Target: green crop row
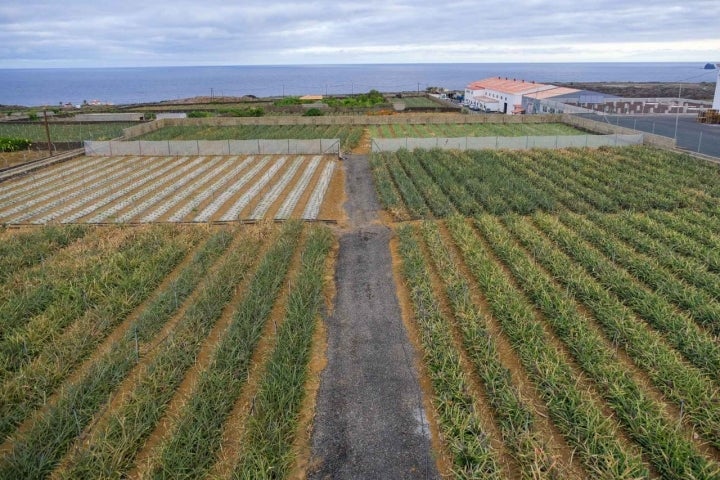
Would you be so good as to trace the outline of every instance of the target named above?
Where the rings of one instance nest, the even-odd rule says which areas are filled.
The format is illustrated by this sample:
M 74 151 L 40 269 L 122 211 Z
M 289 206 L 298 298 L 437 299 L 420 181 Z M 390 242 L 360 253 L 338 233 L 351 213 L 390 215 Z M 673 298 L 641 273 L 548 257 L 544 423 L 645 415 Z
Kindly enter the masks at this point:
M 484 430 L 469 389 L 467 375 L 460 363 L 460 357 L 453 343 L 452 335 L 435 298 L 426 264 L 411 226 L 406 225 L 396 230 L 400 240 L 399 248 L 404 279 L 409 289 L 423 351 L 423 356 L 434 391 L 433 402 L 438 413 L 442 433 L 453 459 L 452 470 L 457 478 L 501 478 L 502 474 L 498 462 L 497 453 L 490 444 L 488 433 Z
M 323 297 L 324 278 L 326 259 L 333 241 L 331 232 L 325 226 L 310 230 L 302 258 L 299 272 L 293 283 L 287 302 L 284 320 L 277 334 L 277 342 L 254 400 L 254 410 L 252 416 L 248 419 L 242 452 L 234 473 L 234 478 L 252 479 L 257 478 L 287 478 L 293 461 L 291 450 L 297 427 L 300 406 L 305 393 L 305 384 L 313 334 Z
M 371 155 L 370 162 L 370 166 L 372 171 L 375 187 L 383 207 L 395 218 L 401 220 L 405 220 L 409 219 L 408 213 L 397 189 L 393 182 L 387 167 L 387 163 L 382 154 Z
M 666 299 L 657 293 L 642 287 L 632 275 L 618 267 L 611 261 L 585 242 L 572 230 L 564 226 L 557 220 L 546 215 L 537 215 L 535 221 L 545 234 L 579 263 L 603 285 L 619 297 L 642 318 L 655 328 L 664 333 L 668 342 L 685 356 L 687 360 L 720 382 L 716 375 L 720 370 L 720 346 L 710 335 L 698 328 L 692 320 L 676 311 Z
M 83 304 L 84 297 L 80 296 L 76 310 L 83 313 L 77 317 L 71 316 L 58 320 L 50 318 L 49 323 L 42 326 L 42 332 L 50 332 L 47 337 L 36 339 L 37 332 L 31 329 L 26 330 L 27 338 L 12 344 L 18 337 L 3 338 L 3 354 L 10 364 L 5 366 L 5 377 L 0 395 L 0 430 L 3 439 L 37 407 L 43 404 L 49 394 L 112 330 L 118 323 L 143 301 L 182 258 L 195 240 L 163 229 L 149 229 L 129 243 L 130 247 L 111 256 L 101 268 L 103 275 L 94 282 L 102 282 L 102 287 L 97 287 L 98 294 L 89 305 Z M 28 346 L 29 354 L 20 349 L 16 358 L 11 355 L 17 351 L 12 349 L 18 343 Z M 70 325 L 64 329 L 52 321 Z
M 628 373 L 625 367 L 615 359 L 615 354 L 605 343 L 603 338 L 589 326 L 573 297 L 555 284 L 552 279 L 527 257 L 526 253 L 511 240 L 508 233 L 489 215 L 478 216 L 476 224 L 495 252 L 517 279 L 522 279 L 521 287 L 550 325 L 557 336 L 567 345 L 568 349 L 622 422 L 632 439 L 642 446 L 654 466 L 664 478 L 707 478 L 720 472 L 720 466 L 700 455 L 692 444 L 679 433 L 670 419 L 663 414 L 663 407 L 652 399 Z
M 53 122 L 49 124 L 50 136 L 52 141 L 61 142 L 77 142 L 85 140 L 108 140 L 122 136 L 123 129 L 137 124 L 128 122 L 124 123 L 120 122 L 106 123 L 102 122 L 79 124 L 65 124 Z M 1 122 L 0 127 L 0 137 L 6 137 L 28 139 L 32 142 L 39 143 L 46 142 L 47 138 L 44 123 L 20 123 Z
M 35 230 L 12 236 L 0 243 L 0 284 L 6 281 L 18 271 L 42 263 L 54 254 L 71 243 L 82 238 L 88 231 L 85 227 L 76 225 L 58 227 L 52 226 Z
M 416 186 L 418 191 L 423 197 L 435 217 L 444 217 L 457 211 L 456 210 L 445 194 L 421 166 L 418 159 L 418 155 L 414 155 L 405 149 L 397 151 L 396 156 L 400 163 Z
M 204 371 L 173 428 L 172 437 L 163 444 L 152 475 L 157 478 L 197 478 L 205 474 L 212 465 L 222 437 L 222 426 L 248 376 L 251 358 L 287 273 L 302 230 L 302 222 L 287 222 L 279 238 L 264 257 L 248 286 L 241 302 L 236 308 L 231 323 L 214 352 L 208 368 Z
M 385 125 L 373 126 L 372 137 L 389 138 L 398 138 L 409 137 L 413 138 L 434 137 L 463 137 L 467 136 L 482 137 L 509 136 L 577 135 L 585 133 L 566 124 L 556 123 L 524 123 L 516 124 L 491 123 L 451 124 L 413 124 L 399 123 L 393 124 L 394 134 Z
M 43 464 L 36 465 L 39 472 L 45 472 L 53 467 L 70 446 L 73 440 L 92 419 L 97 412 L 140 359 L 148 344 L 165 324 L 181 307 L 211 266 L 230 244 L 232 236 L 224 230 L 212 236 L 196 253 L 188 265 L 162 290 L 158 292 L 128 328 L 121 338 L 110 345 L 106 353 L 96 360 L 80 378 L 62 389 L 56 401 L 32 421 L 31 426 L 19 436 L 13 439 L 11 460 L 20 463 L 30 462 L 34 459 L 44 458 Z
M 30 147 L 31 141 L 27 139 L 23 138 L 14 138 L 0 137 L 0 152 L 14 152 L 24 150 Z
M 577 453 L 589 472 L 600 478 L 639 478 L 648 476 L 648 471 L 639 454 L 619 441 L 615 421 L 604 414 L 598 401 L 579 385 L 575 374 L 560 352 L 555 348 L 537 319 L 533 308 L 510 281 L 501 267 L 497 265 L 484 245 L 463 218 L 453 216 L 448 219 L 448 227 L 455 243 L 462 254 L 465 262 L 485 295 L 492 313 L 509 339 L 524 368 L 535 383 L 539 394 L 547 405 L 554 423 Z
M 700 370 L 687 364 L 677 352 L 668 346 L 661 335 L 645 326 L 620 300 L 609 292 L 581 266 L 575 263 L 555 245 L 548 240 L 534 227 L 529 219 L 511 217 L 505 219 L 506 226 L 541 265 L 587 307 L 612 344 L 622 347 L 633 361 L 646 372 L 651 381 L 668 399 L 672 400 L 703 437 L 716 446 L 720 441 L 720 408 L 714 400 L 717 394 L 712 381 L 706 378 Z
M 522 478 L 559 478 L 560 473 L 535 425 L 536 417 L 532 409 L 520 395 L 518 388 L 514 384 L 510 370 L 501 363 L 497 346 L 493 337 L 487 327 L 488 321 L 485 314 L 474 303 L 470 296 L 470 286 L 458 268 L 456 259 L 441 236 L 436 222 L 424 222 L 421 228 L 422 234 L 437 272 L 443 282 L 445 294 L 451 306 L 457 327 L 460 331 L 464 348 L 484 385 L 486 394 L 494 410 L 494 416 L 500 427 L 504 441 L 521 467 Z
M 688 314 L 695 322 L 711 331 L 715 335 L 720 334 L 720 303 L 714 298 L 703 291 L 675 278 L 672 272 L 667 270 L 661 266 L 659 261 L 633 250 L 602 230 L 593 223 L 576 215 L 564 214 L 559 218 L 606 256 L 627 270 L 627 272 L 651 288 L 659 295 L 674 303 Z
M 160 342 L 140 367 L 129 391 L 118 406 L 109 412 L 106 419 L 90 433 L 90 441 L 76 446 L 70 453 L 59 476 L 68 479 L 125 476 L 130 469 L 138 452 L 165 412 L 169 403 L 188 370 L 194 363 L 204 341 L 243 280 L 249 276 L 263 242 L 273 240 L 254 235 L 246 236 L 242 230 L 237 232 L 228 254 L 224 256 L 195 289 L 197 294 L 189 297 L 180 317 L 169 335 Z

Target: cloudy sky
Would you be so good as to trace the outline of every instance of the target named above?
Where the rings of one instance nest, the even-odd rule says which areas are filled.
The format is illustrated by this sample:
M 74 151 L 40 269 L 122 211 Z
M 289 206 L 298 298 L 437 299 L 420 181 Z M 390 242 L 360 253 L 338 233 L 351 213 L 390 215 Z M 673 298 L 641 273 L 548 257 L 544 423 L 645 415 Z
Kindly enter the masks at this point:
M 553 0 L 442 0 L 367 0 L 361 1 L 327 0 L 296 2 L 277 0 L 211 0 L 197 1 L 175 0 L 1 0 L 0 5 L 0 68 L 33 67 L 72 67 L 204 65 L 456 62 L 720 61 L 720 0 Z

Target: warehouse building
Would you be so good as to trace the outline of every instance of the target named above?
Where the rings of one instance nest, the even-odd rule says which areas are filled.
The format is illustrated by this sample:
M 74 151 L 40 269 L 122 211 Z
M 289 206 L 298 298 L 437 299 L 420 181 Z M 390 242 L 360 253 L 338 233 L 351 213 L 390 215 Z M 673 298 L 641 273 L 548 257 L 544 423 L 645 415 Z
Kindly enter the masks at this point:
M 547 90 L 559 88 L 552 85 L 500 77 L 493 77 L 474 82 L 468 85 L 465 90 L 464 105 L 471 109 L 488 113 L 493 112 L 508 114 L 515 114 L 524 113 L 523 96 L 535 94 Z

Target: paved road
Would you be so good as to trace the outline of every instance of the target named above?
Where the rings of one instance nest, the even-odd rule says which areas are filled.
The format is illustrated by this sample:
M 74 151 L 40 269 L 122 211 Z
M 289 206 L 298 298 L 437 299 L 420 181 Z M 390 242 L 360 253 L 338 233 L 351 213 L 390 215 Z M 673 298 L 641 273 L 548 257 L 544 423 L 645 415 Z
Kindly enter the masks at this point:
M 351 156 L 346 162 L 346 186 L 349 199 L 345 206 L 352 226 L 341 235 L 335 278 L 337 290 L 335 312 L 327 319 L 328 335 L 328 364 L 321 378 L 312 442 L 313 458 L 310 479 L 409 479 L 438 478 L 430 446 L 430 436 L 422 403 L 422 395 L 415 366 L 416 355 L 404 329 L 393 280 L 389 247 L 391 230 L 376 222 L 378 206 L 366 156 Z
M 677 121 L 677 144 L 679 148 L 720 158 L 720 125 L 713 125 L 701 124 L 696 121 L 696 115 L 651 115 L 612 115 L 602 116 L 594 114 L 584 114 L 583 116 L 598 121 L 603 121 L 625 127 L 669 137 L 674 139 Z

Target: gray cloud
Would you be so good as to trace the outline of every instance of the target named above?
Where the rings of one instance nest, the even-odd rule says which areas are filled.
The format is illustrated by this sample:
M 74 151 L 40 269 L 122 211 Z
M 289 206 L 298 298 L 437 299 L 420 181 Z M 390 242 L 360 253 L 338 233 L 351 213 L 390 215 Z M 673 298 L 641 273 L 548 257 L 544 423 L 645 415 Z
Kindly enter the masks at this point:
M 370 1 L 361 3 L 326 0 L 304 2 L 247 0 L 234 6 L 218 0 L 199 2 L 157 0 L 153 2 L 132 0 L 121 2 L 102 0 L 28 1 L 6 0 L 0 7 L 0 67 L 45 66 L 102 66 L 317 63 L 484 61 L 529 61 L 716 60 L 720 52 L 720 39 L 716 29 L 720 19 L 720 4 L 717 0 L 657 1 L 647 5 L 619 0 L 601 0 L 592 2 L 524 0 L 452 1 Z

